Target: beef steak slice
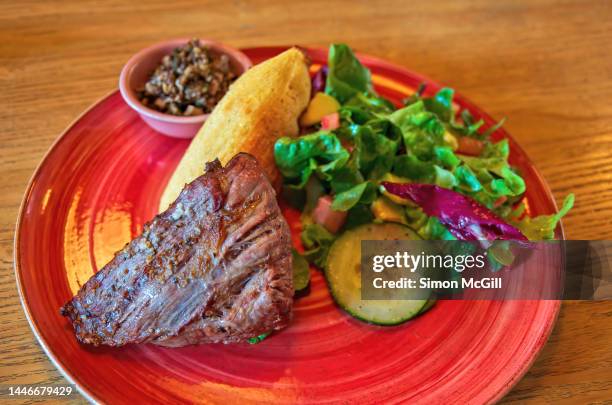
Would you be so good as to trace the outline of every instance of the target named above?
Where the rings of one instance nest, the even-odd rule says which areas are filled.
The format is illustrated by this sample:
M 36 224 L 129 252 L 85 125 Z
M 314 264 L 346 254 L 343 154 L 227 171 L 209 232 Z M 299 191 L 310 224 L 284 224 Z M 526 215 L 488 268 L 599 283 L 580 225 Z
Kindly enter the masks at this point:
M 221 342 L 225 343 L 238 342 L 287 326 L 290 320 L 293 296 L 291 246 L 289 228 L 278 207 L 273 189 L 254 156 L 239 153 L 224 167 L 217 161 L 206 164 L 206 173 L 185 186 L 177 200 L 164 212 L 145 225 L 143 233 L 127 244 L 111 261 L 85 283 L 77 294 L 61 310 L 62 315 L 70 318 L 79 342 L 97 345 L 120 346 L 131 343 L 148 343 L 176 347 L 193 344 Z

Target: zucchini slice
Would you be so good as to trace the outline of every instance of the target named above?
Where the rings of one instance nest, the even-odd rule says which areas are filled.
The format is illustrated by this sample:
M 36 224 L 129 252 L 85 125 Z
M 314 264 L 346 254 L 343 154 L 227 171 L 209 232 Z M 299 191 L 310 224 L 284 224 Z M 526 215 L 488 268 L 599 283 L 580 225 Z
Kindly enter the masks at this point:
M 396 325 L 404 322 L 427 310 L 428 299 L 382 300 L 361 300 L 361 276 L 360 269 L 362 240 L 417 240 L 421 239 L 411 228 L 395 223 L 370 223 L 345 232 L 331 246 L 325 268 L 325 273 L 333 298 L 342 309 L 354 317 L 363 321 L 380 325 Z M 406 290 L 407 295 L 411 292 Z

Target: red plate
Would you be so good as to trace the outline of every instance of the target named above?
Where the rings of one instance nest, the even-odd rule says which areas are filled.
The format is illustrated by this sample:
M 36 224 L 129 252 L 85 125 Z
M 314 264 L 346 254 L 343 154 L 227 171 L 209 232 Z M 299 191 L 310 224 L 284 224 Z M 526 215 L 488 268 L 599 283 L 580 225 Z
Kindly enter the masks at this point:
M 114 252 L 142 230 L 143 224 L 154 216 L 162 189 L 189 142 L 161 136 L 149 129 L 115 92 L 88 110 L 57 140 L 33 176 L 21 207 L 15 240 L 15 266 L 22 303 L 34 333 L 53 362 L 89 399 L 111 403 L 139 403 L 144 401 L 230 403 L 260 402 L 273 403 L 489 403 L 500 398 L 522 377 L 546 341 L 558 313 L 559 301 L 468 302 L 456 301 L 439 302 L 428 314 L 397 327 L 378 327 L 354 321 L 333 304 L 320 273 L 313 273 L 312 294 L 296 301 L 294 321 L 289 328 L 256 345 L 205 345 L 174 349 L 145 345 L 113 349 L 79 346 L 67 321 L 57 312 L 79 286 L 110 259 Z M 405 69 L 368 56 L 360 57 L 371 68 L 378 92 L 398 102 L 422 81 L 430 83 L 429 91 L 435 91 L 437 85 Z M 557 210 L 549 190 L 522 150 L 511 140 L 511 162 L 521 169 L 528 186 L 527 198 L 532 213 L 551 213 Z M 244 51 L 257 63 L 280 52 L 283 48 L 255 48 Z M 458 103 L 491 124 L 492 119 L 458 95 Z M 326 61 L 325 50 L 310 50 L 314 64 Z M 502 130 L 496 136 L 508 136 Z

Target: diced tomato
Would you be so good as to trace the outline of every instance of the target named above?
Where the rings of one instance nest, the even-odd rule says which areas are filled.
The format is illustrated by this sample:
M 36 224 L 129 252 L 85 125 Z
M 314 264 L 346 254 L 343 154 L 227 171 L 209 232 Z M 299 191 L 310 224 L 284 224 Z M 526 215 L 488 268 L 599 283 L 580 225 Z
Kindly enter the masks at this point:
M 336 233 L 342 227 L 346 220 L 347 212 L 345 211 L 334 211 L 331 206 L 333 201 L 331 196 L 326 195 L 321 197 L 320 197 L 314 210 L 312 216 L 314 222 L 322 226 L 332 233 Z
M 336 111 L 335 113 L 329 114 L 323 117 L 321 121 L 321 125 L 322 129 L 328 130 L 332 130 L 337 129 L 340 125 L 340 120 L 339 115 Z
M 458 136 L 458 147 L 455 153 L 473 156 L 479 156 L 484 148 L 484 143 L 477 139 L 471 137 L 465 136 Z

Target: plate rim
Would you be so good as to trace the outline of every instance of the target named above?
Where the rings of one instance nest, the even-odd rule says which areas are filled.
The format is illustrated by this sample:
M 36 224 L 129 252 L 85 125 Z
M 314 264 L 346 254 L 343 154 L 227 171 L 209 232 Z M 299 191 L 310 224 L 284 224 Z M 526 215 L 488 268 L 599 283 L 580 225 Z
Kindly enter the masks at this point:
M 24 286 L 20 275 L 22 270 L 19 259 L 20 255 L 19 243 L 24 210 L 37 177 L 51 154 L 65 138 L 68 133 L 89 113 L 110 98 L 121 91 L 115 88 L 91 104 L 74 119 L 67 126 L 51 144 L 37 165 L 28 182 L 20 204 L 16 221 L 13 242 L 13 265 L 17 290 L 21 306 L 25 314 L 29 325 L 37 341 L 53 365 L 68 382 L 76 387 L 79 392 L 89 403 L 98 403 L 102 401 L 91 392 L 74 376 L 66 371 L 62 362 L 55 355 L 42 336 L 30 311 L 30 307 L 24 295 Z M 512 376 L 509 381 L 502 385 L 491 397 L 487 399 L 487 403 L 495 403 L 505 396 L 524 376 L 538 358 L 547 343 L 558 320 L 561 307 L 561 300 L 546 300 L 555 303 L 552 309 L 553 315 L 540 337 L 537 350 L 531 352 L 530 356 Z M 525 160 L 528 165 L 532 167 L 534 175 L 546 194 L 550 199 L 556 212 L 558 212 L 558 206 L 549 185 L 529 156 L 521 146 L 507 130 L 503 129 L 505 137 L 511 141 L 513 147 Z M 406 75 L 415 76 L 424 81 L 444 86 L 443 82 L 434 80 L 427 76 L 410 70 L 402 65 L 372 55 L 356 52 L 357 56 L 385 66 Z M 255 46 L 237 48 L 241 51 L 246 52 L 262 51 L 279 53 L 292 46 Z M 495 121 L 485 110 L 480 108 L 460 92 L 454 91 L 469 108 L 478 110 L 481 115 L 488 119 Z M 565 231 L 561 220 L 558 225 L 558 232 L 559 240 L 565 240 Z M 302 50 L 322 52 L 325 47 L 299 46 Z
M 114 89 L 105 95 L 99 98 L 85 109 L 74 119 L 70 123 L 52 143 L 49 147 L 36 167 L 28 182 L 27 186 L 21 201 L 16 221 L 13 242 L 13 265 L 18 294 L 21 306 L 25 314 L 29 325 L 37 341 L 51 362 L 60 373 L 70 384 L 75 386 L 80 393 L 89 403 L 99 403 L 100 399 L 87 390 L 83 384 L 79 384 L 73 376 L 66 371 L 62 363 L 55 355 L 41 335 L 37 325 L 31 313 L 30 308 L 23 291 L 24 287 L 21 277 L 20 254 L 19 242 L 21 231 L 21 225 L 25 207 L 30 196 L 34 184 L 40 172 L 51 154 L 65 138 L 68 133 L 88 114 L 97 107 L 116 94 L 120 89 Z

